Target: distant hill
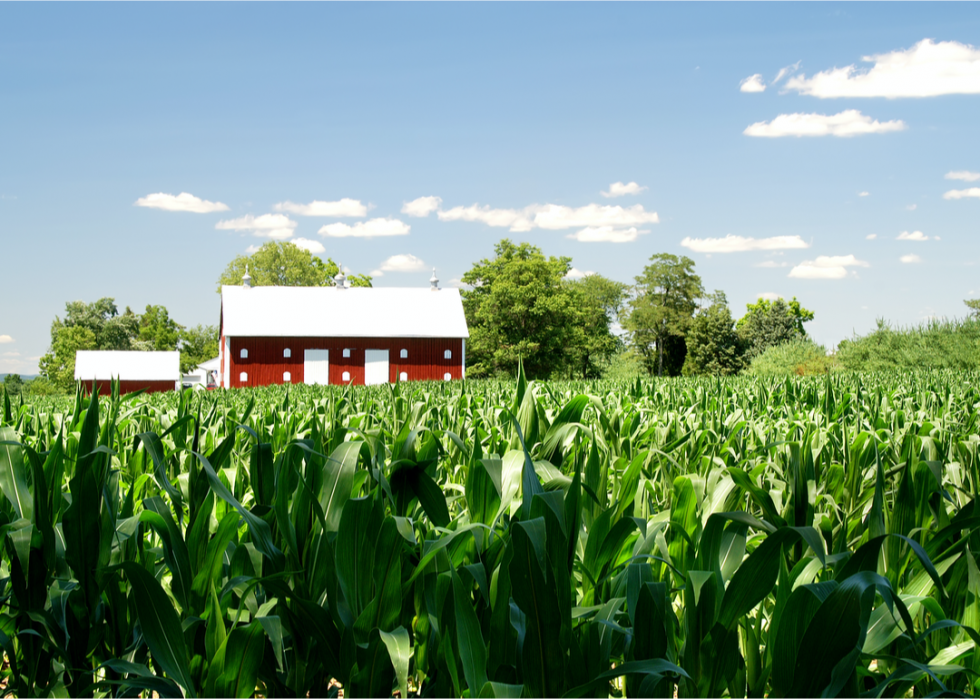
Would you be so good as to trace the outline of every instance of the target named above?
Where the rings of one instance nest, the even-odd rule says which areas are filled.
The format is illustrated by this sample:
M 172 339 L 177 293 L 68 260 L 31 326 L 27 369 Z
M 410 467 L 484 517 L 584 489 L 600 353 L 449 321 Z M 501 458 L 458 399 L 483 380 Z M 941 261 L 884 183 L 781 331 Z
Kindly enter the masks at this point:
M 37 373 L 33 375 L 19 375 L 25 381 L 33 379 L 38 377 Z M 0 373 L 0 382 L 2 382 L 4 378 L 9 374 L 5 373 Z

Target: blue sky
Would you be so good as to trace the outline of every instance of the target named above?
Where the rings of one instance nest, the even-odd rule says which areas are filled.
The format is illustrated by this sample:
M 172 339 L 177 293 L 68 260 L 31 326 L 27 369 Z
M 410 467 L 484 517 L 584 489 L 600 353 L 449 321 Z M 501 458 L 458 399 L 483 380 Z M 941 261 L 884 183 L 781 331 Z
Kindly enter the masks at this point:
M 425 286 L 432 269 L 449 285 L 505 236 L 572 259 L 575 269 L 630 282 L 655 252 L 692 256 L 707 290 L 724 289 L 736 315 L 761 294 L 795 296 L 817 314 L 810 333 L 826 346 L 872 328 L 878 316 L 903 325 L 965 312 L 962 300 L 980 295 L 980 133 L 980 7 L 973 3 L 765 4 L 175 4 L 0 5 L 0 372 L 33 373 L 49 342 L 50 323 L 68 301 L 114 297 L 120 308 L 164 304 L 181 324 L 218 323 L 216 279 L 231 258 L 276 236 L 309 245 L 357 272 L 380 271 L 378 286 Z

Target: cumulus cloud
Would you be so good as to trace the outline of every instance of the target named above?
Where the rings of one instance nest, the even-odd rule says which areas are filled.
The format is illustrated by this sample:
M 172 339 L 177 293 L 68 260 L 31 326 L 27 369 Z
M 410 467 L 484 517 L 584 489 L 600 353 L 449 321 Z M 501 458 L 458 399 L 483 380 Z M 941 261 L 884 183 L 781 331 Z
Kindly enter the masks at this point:
M 0 335 L 0 344 L 5 344 L 12 343 L 14 342 L 13 338 L 9 335 L 5 334 L 1 334 L 3 335 Z
M 786 88 L 820 98 L 857 97 L 880 97 L 891 98 L 914 97 L 929 97 L 952 94 L 980 94 L 980 51 L 972 46 L 954 41 L 941 42 L 925 39 L 908 49 L 862 57 L 862 62 L 873 64 L 870 68 L 862 69 L 852 65 L 820 72 L 808 79 L 804 74 L 786 81 Z
M 762 92 L 766 89 L 766 85 L 764 84 L 762 75 L 757 73 L 742 80 L 740 84 L 740 91 L 748 93 L 757 93 Z
M 308 251 L 313 254 L 319 254 L 325 252 L 325 247 L 321 242 L 314 240 L 302 238 L 297 238 L 289 242 L 300 248 Z
M 332 217 L 336 218 L 345 217 L 359 218 L 367 216 L 367 208 L 361 201 L 348 198 L 343 198 L 338 201 L 325 201 L 315 200 L 308 204 L 293 203 L 289 201 L 278 203 L 274 206 L 275 210 L 282 211 L 308 217 Z
M 214 227 L 219 230 L 251 231 L 257 237 L 266 237 L 276 240 L 284 240 L 292 237 L 293 231 L 298 224 L 283 214 L 266 214 L 256 217 L 250 213 L 240 218 L 219 221 Z
M 762 250 L 806 249 L 810 246 L 799 236 L 778 236 L 766 238 L 755 238 L 730 235 L 723 238 L 716 238 L 694 239 L 687 237 L 681 241 L 680 245 L 695 252 L 708 253 L 727 253 Z
M 595 271 L 581 271 L 576 268 L 572 267 L 569 271 L 565 276 L 566 279 L 580 279 L 595 274 Z
M 950 200 L 966 198 L 980 198 L 980 187 L 973 187 L 962 190 L 951 190 L 943 194 L 943 199 Z
M 930 237 L 925 235 L 920 231 L 915 231 L 911 232 L 907 231 L 903 231 L 897 236 L 897 240 L 922 242 L 930 240 Z
M 417 272 L 425 269 L 426 265 L 420 258 L 410 254 L 397 254 L 387 258 L 380 266 L 380 270 L 384 272 Z
M 784 298 L 783 296 L 777 293 L 773 292 L 765 292 L 758 294 L 758 299 L 764 299 L 769 301 L 773 301 Z
M 965 171 L 953 171 L 946 173 L 945 178 L 949 180 L 960 180 L 970 182 L 980 180 L 980 173 L 973 172 L 963 170 Z
M 441 198 L 437 196 L 424 196 L 405 203 L 400 212 L 413 217 L 426 217 L 431 213 L 437 211 L 442 202 Z
M 906 124 L 900 120 L 880 122 L 862 114 L 859 110 L 849 109 L 834 115 L 829 115 L 798 113 L 779 115 L 770 122 L 761 121 L 750 125 L 743 132 L 747 136 L 772 138 L 785 137 L 810 137 L 823 136 L 850 137 L 869 134 L 901 131 L 907 128 Z
M 150 194 L 137 200 L 134 206 L 159 209 L 169 211 L 199 213 L 209 213 L 229 210 L 228 206 L 223 203 L 203 200 L 191 194 L 183 192 L 176 196 L 162 192 Z
M 592 204 L 577 208 L 550 204 L 542 207 L 534 214 L 533 222 L 536 227 L 551 230 L 558 230 L 581 227 L 622 227 L 658 223 L 660 218 L 656 212 L 647 212 L 641 204 L 629 207 L 613 206 L 603 206 Z
M 626 184 L 619 182 L 612 183 L 609 187 L 609 191 L 603 191 L 599 193 L 606 198 L 615 198 L 628 195 L 634 195 L 648 189 L 648 187 L 639 185 L 638 183 L 632 181 Z
M 847 276 L 847 267 L 866 267 L 870 266 L 867 262 L 856 259 L 854 254 L 843 256 L 818 256 L 815 260 L 802 262 L 790 270 L 789 277 L 801 279 L 841 279 Z
M 377 218 L 362 222 L 358 222 L 352 226 L 344 223 L 337 223 L 325 225 L 318 230 L 319 235 L 327 237 L 356 237 L 367 238 L 406 235 L 410 232 L 410 226 L 399 220 L 390 218 Z
M 860 197 L 866 197 L 870 195 L 870 193 L 866 191 L 861 191 L 863 192 L 859 192 L 858 195 Z
M 600 242 L 623 243 L 632 242 L 636 240 L 638 236 L 647 231 L 641 231 L 634 227 L 626 229 L 617 229 L 610 226 L 601 226 L 597 227 L 587 227 L 575 233 L 570 234 L 566 237 L 581 242 Z
M 445 211 L 439 211 L 437 215 L 440 221 L 460 221 L 481 222 L 492 227 L 507 227 L 512 231 L 525 232 L 533 229 L 533 224 L 525 210 L 507 209 L 494 209 L 488 206 L 482 206 L 475 204 L 468 207 L 458 206 Z
M 877 238 L 877 234 L 871 233 L 873 234 L 870 234 L 866 235 L 866 239 L 871 240 L 873 240 Z
M 900 262 L 907 264 L 917 264 L 922 262 L 921 257 L 915 254 L 908 254 L 900 257 Z

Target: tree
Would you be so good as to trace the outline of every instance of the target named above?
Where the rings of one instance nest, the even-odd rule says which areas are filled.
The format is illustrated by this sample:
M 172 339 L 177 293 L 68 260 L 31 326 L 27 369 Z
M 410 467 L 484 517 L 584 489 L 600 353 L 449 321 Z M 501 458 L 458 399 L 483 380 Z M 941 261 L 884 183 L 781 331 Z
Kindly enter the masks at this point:
M 747 313 L 736 322 L 736 329 L 745 349 L 745 356 L 747 363 L 769 348 L 794 339 L 801 339 L 807 336 L 803 324 L 814 319 L 814 313 L 802 307 L 795 297 L 789 303 L 780 298 L 772 301 L 761 298 L 754 304 L 747 304 Z
M 169 317 L 169 311 L 162 305 L 147 305 L 144 313 L 139 319 L 139 340 L 147 344 L 147 350 L 164 351 L 172 351 L 178 348 L 183 328 Z
M 89 328 L 77 325 L 68 326 L 62 325 L 57 319 L 52 328 L 52 344 L 50 350 L 39 360 L 39 369 L 41 376 L 53 383 L 59 389 L 68 390 L 74 385 L 75 355 L 78 350 L 93 350 L 98 348 L 96 334 Z
M 980 299 L 968 299 L 964 301 L 965 305 L 970 309 L 970 317 L 976 318 L 980 319 Z
M 219 335 L 217 326 L 209 325 L 200 325 L 183 330 L 180 337 L 181 373 L 188 373 L 200 364 L 214 358 L 218 355 L 219 343 Z
M 741 343 L 734 327 L 734 321 L 730 312 L 725 294 L 721 291 L 717 291 L 709 297 L 709 304 L 701 309 L 693 319 L 686 335 L 687 353 L 682 373 L 689 375 L 732 375 L 738 373 L 743 366 Z
M 473 289 L 463 292 L 463 304 L 470 332 L 467 348 L 469 374 L 476 376 L 507 372 L 513 374 L 522 358 L 525 371 L 530 378 L 547 377 L 560 370 L 567 360 L 566 351 L 575 334 L 575 328 L 578 317 L 568 285 L 563 280 L 570 267 L 570 257 L 546 258 L 539 248 L 523 243 L 516 245 L 505 238 L 495 245 L 495 257 L 477 262 L 461 279 Z
M 13 396 L 17 396 L 21 394 L 24 386 L 24 382 L 22 378 L 19 374 L 7 374 L 4 378 L 3 385 L 7 394 Z
M 621 348 L 621 340 L 612 333 L 611 326 L 621 310 L 627 286 L 596 274 L 590 274 L 580 279 L 565 281 L 566 286 L 573 297 L 573 306 L 578 312 L 579 318 L 575 325 L 577 337 L 572 341 L 569 351 L 572 368 L 584 378 L 596 378 L 601 375 L 600 362 L 607 363 L 612 355 Z
M 218 280 L 218 293 L 223 285 L 241 285 L 243 276 L 247 273 L 251 276 L 251 285 L 256 286 L 335 286 L 334 277 L 339 273 L 339 266 L 331 259 L 324 260 L 290 242 L 278 242 L 272 241 L 264 244 L 251 255 L 239 255 L 230 262 Z M 347 277 L 351 286 L 371 287 L 371 277 L 367 275 L 352 274 Z
M 686 352 L 684 337 L 697 306 L 697 302 L 704 292 L 700 277 L 694 273 L 694 262 L 690 258 L 661 253 L 652 256 L 642 275 L 636 277 L 635 294 L 630 303 L 624 326 L 629 333 L 632 345 L 650 374 L 664 375 L 665 367 L 669 375 L 680 374 Z

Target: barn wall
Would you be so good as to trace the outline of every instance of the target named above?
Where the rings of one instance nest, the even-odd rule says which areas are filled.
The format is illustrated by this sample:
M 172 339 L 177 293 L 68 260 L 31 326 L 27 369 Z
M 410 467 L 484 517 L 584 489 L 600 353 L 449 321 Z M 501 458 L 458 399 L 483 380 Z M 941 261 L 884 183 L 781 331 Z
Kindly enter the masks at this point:
M 409 339 L 351 338 L 232 338 L 231 340 L 230 365 L 230 387 L 257 386 L 283 383 L 283 373 L 287 371 L 291 374 L 290 383 L 304 383 L 304 349 L 329 349 L 329 375 L 331 384 L 344 384 L 343 372 L 350 372 L 350 382 L 356 385 L 364 385 L 365 349 L 389 350 L 389 382 L 397 382 L 401 372 L 406 372 L 408 381 L 429 380 L 442 380 L 447 372 L 453 380 L 463 377 L 463 339 L 445 339 L 413 338 Z M 350 358 L 343 358 L 343 349 L 351 349 Z M 399 356 L 402 349 L 408 350 L 408 357 L 403 359 Z M 452 359 L 444 359 L 445 350 L 452 351 Z M 291 349 L 291 357 L 283 358 L 285 348 Z M 241 358 L 241 349 L 248 349 L 248 358 Z M 247 372 L 247 381 L 240 381 L 240 373 Z
M 171 391 L 175 390 L 175 380 L 168 381 L 120 381 L 120 395 L 130 393 L 145 388 L 147 393 Z M 111 380 L 99 380 L 93 381 L 81 381 L 86 390 L 90 392 L 93 390 L 93 383 L 97 385 L 99 389 L 99 395 L 103 396 L 111 394 Z

